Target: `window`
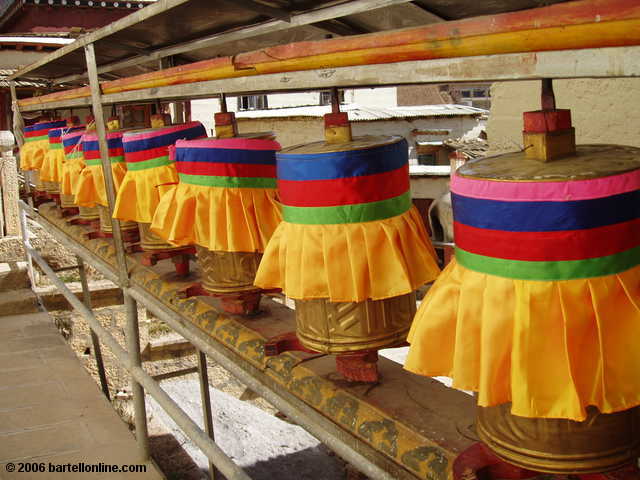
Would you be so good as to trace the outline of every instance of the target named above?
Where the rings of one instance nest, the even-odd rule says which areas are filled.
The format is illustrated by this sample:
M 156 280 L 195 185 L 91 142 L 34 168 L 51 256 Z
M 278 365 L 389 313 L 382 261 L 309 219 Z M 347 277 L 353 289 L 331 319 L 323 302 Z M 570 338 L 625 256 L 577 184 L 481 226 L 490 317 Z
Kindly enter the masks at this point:
M 417 157 L 418 165 L 436 165 L 437 163 L 436 153 L 420 153 Z
M 461 90 L 460 93 L 461 97 L 464 98 L 471 98 L 471 90 Z
M 474 89 L 473 92 L 473 97 L 476 98 L 485 98 L 489 97 L 488 90 L 486 89 Z
M 319 104 L 322 105 L 330 105 L 331 103 L 331 91 L 321 91 L 320 94 Z M 344 105 L 345 101 L 345 95 L 344 90 L 338 90 L 339 103 Z
M 238 111 L 253 110 L 260 110 L 267 109 L 268 107 L 267 95 L 249 95 L 245 96 L 238 96 Z

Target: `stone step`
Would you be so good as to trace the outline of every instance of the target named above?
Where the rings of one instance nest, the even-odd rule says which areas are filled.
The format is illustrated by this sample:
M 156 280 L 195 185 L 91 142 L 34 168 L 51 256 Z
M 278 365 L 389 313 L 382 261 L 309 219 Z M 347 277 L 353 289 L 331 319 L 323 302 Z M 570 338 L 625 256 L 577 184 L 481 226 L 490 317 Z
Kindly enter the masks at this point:
M 28 288 L 30 288 L 30 283 L 27 268 L 27 263 L 23 261 L 15 261 L 17 262 L 0 263 L 0 292 L 4 292 Z
M 39 308 L 37 298 L 33 291 L 27 288 L 19 288 L 9 291 L 0 291 L 0 316 L 26 314 L 40 312 Z

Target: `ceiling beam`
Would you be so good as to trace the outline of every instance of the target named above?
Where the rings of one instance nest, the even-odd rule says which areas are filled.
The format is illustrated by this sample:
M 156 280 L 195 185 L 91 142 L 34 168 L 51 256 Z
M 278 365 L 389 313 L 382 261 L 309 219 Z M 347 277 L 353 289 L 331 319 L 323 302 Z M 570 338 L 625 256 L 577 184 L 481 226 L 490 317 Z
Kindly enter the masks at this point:
M 282 8 L 277 8 L 266 5 L 254 0 L 222 0 L 225 2 L 244 9 L 256 12 L 269 17 L 288 21 L 292 13 Z
M 158 0 L 158 1 L 134 12 L 91 33 L 84 35 L 76 40 L 76 41 L 58 49 L 40 60 L 26 67 L 21 69 L 6 79 L 13 80 L 22 77 L 26 77 L 28 73 L 53 61 L 77 50 L 81 50 L 84 46 L 142 22 L 148 19 L 188 2 L 190 0 Z
M 347 21 L 343 19 L 337 20 L 336 18 L 331 20 L 324 21 L 322 22 L 314 23 L 313 26 L 341 36 L 346 36 L 362 34 L 371 32 L 357 25 Z
M 414 0 L 410 3 L 424 12 L 428 14 L 433 19 L 433 23 L 439 22 L 448 21 L 449 19 L 443 17 L 433 12 L 423 1 L 419 0 Z
M 144 56 L 136 56 L 123 60 L 104 64 L 98 67 L 98 74 L 132 67 L 143 62 L 150 62 L 168 56 L 213 46 L 297 27 L 304 26 L 350 15 L 400 4 L 408 3 L 409 0 L 354 0 L 349 2 L 316 9 L 296 14 L 292 14 L 288 22 L 280 19 L 276 19 L 232 31 L 209 35 L 198 39 L 155 50 Z M 53 79 L 57 83 L 64 83 L 77 81 L 86 78 L 86 73 L 66 76 Z

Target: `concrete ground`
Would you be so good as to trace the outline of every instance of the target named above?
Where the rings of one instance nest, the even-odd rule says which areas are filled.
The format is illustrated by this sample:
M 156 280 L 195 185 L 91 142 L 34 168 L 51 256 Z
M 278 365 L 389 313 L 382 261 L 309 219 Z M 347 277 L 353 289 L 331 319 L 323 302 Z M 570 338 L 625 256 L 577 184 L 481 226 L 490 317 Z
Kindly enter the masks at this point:
M 343 461 L 334 455 L 316 439 L 300 427 L 284 421 L 256 407 L 214 388 L 210 387 L 216 441 L 219 447 L 254 480 L 342 480 L 347 478 L 348 472 Z M 204 427 L 198 380 L 185 378 L 162 382 L 162 387 L 189 415 L 202 428 Z M 187 438 L 170 418 L 157 404 L 153 399 L 147 396 L 147 411 L 150 421 L 159 421 L 165 426 L 204 474 L 208 473 L 208 460 L 196 445 Z
M 125 424 L 116 413 L 55 328 L 49 315 L 45 313 L 30 314 L 0 317 L 0 479 L 38 480 L 82 478 L 124 480 L 160 479 L 164 478 L 152 463 L 145 464 L 147 473 L 49 473 L 49 464 L 60 465 L 69 463 L 131 465 L 142 464 L 138 459 L 135 439 Z M 27 470 L 45 468 L 45 472 L 18 472 L 19 464 L 27 464 Z

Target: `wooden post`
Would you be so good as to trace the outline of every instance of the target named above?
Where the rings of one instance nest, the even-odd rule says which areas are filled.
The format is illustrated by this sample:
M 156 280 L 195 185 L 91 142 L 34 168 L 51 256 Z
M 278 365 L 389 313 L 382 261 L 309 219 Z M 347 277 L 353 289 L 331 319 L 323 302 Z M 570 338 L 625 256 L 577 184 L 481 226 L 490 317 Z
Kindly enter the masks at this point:
M 98 136 L 109 214 L 112 218 L 115 202 L 115 190 L 109 156 L 100 85 L 97 73 L 94 45 L 90 43 L 84 47 L 91 92 L 94 119 Z M 117 262 L 119 273 L 119 285 L 123 290 L 127 321 L 126 338 L 129 359 L 133 367 L 141 367 L 137 305 L 136 301 L 125 291 L 129 286 L 129 278 L 120 223 L 118 219 L 113 219 L 112 223 Z M 146 461 L 150 458 L 144 389 L 141 384 L 132 378 L 132 384 L 136 437 L 141 461 Z

